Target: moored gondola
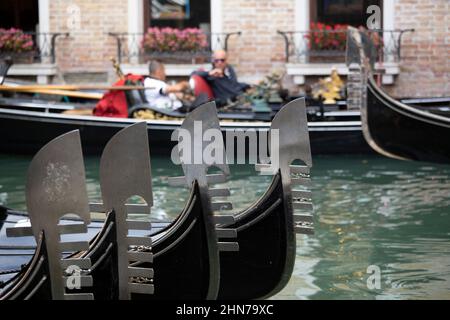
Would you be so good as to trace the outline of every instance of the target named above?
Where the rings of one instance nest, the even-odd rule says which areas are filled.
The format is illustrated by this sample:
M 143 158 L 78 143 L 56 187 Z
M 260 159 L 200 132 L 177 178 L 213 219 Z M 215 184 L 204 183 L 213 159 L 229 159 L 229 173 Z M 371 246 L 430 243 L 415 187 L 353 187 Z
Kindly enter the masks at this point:
M 282 108 L 274 119 L 271 126 L 272 139 L 278 136 L 278 143 L 271 144 L 271 164 L 257 165 L 258 170 L 274 174 L 271 184 L 262 197 L 247 209 L 237 214 L 235 223 L 220 227 L 236 229 L 238 242 L 241 249 L 237 252 L 221 252 L 221 288 L 219 294 L 219 299 L 260 299 L 269 297 L 279 292 L 286 285 L 290 278 L 293 270 L 296 252 L 296 238 L 295 233 L 313 234 L 313 218 L 308 212 L 312 210 L 311 193 L 304 188 L 310 184 L 310 170 L 312 162 L 307 124 L 305 103 L 304 99 L 298 99 L 288 104 Z M 300 165 L 293 163 L 299 161 Z
M 312 216 L 306 212 L 312 210 L 311 193 L 304 188 L 310 183 L 310 170 L 312 163 L 306 116 L 306 111 L 304 99 L 298 99 L 283 107 L 273 121 L 271 126 L 272 140 L 278 137 L 278 141 L 273 141 L 272 145 L 271 164 L 257 165 L 257 169 L 268 174 L 274 174 L 272 181 L 263 196 L 248 208 L 234 215 L 232 222 L 218 224 L 218 229 L 224 234 L 232 234 L 239 245 L 239 250 L 234 251 L 220 252 L 220 282 L 219 299 L 258 299 L 270 297 L 280 291 L 286 284 L 291 276 L 295 260 L 296 240 L 295 232 L 309 234 L 313 233 L 312 222 Z M 215 190 L 221 197 L 229 195 L 228 190 Z M 226 203 L 217 203 L 217 208 L 226 207 Z M 294 165 L 294 160 L 299 160 L 302 165 Z M 295 214 L 294 210 L 303 212 Z
M 99 155 L 110 138 L 120 130 L 135 123 L 142 121 L 138 119 L 72 115 L 60 113 L 68 106 L 64 103 L 52 103 L 37 100 L 10 98 L 0 98 L 0 135 L 5 138 L 0 141 L 0 151 L 4 152 L 24 154 L 35 153 L 48 141 L 66 132 L 79 129 L 81 133 L 82 144 L 84 153 Z M 325 113 L 325 119 L 308 123 L 313 154 L 348 154 L 372 152 L 364 140 L 361 129 L 361 123 L 359 119 L 359 112 L 351 111 L 331 111 Z M 145 120 L 147 127 L 152 154 L 169 155 L 176 143 L 170 140 L 172 132 L 181 125 L 182 119 L 157 120 Z M 226 132 L 238 130 L 268 130 L 270 126 L 270 121 L 256 121 L 237 114 L 230 119 L 221 121 L 221 127 L 226 140 Z
M 450 118 L 437 114 L 414 108 L 394 99 L 377 86 L 374 79 L 371 53 L 373 44 L 367 35 L 355 29 L 350 29 L 348 43 L 350 44 L 349 55 L 354 55 L 348 60 L 358 62 L 361 67 L 362 78 L 361 83 L 361 117 L 363 133 L 368 144 L 377 152 L 388 157 L 405 160 L 415 160 L 442 163 L 450 163 L 450 142 L 444 138 L 450 135 Z
M 186 178 L 191 190 L 188 202 L 180 215 L 162 231 L 152 236 L 152 244 L 153 260 L 151 264 L 155 271 L 155 293 L 147 298 L 135 293 L 131 298 L 135 299 L 217 299 L 220 281 L 220 269 L 219 252 L 235 247 L 233 242 L 224 243 L 219 241 L 220 233 L 215 227 L 217 222 L 212 213 L 212 207 L 208 187 L 207 164 L 203 161 L 195 163 L 181 162 Z M 202 132 L 218 126 L 218 121 L 215 105 L 212 101 L 191 112 L 179 129 L 187 131 L 192 138 L 191 144 L 192 152 L 203 152 L 208 144 L 203 141 L 203 137 L 198 135 L 198 123 Z M 131 265 L 131 268 L 139 268 L 149 264 L 136 262 Z M 227 172 L 229 167 L 223 162 L 216 164 Z M 141 133 L 146 135 L 144 126 Z M 221 179 L 223 175 L 215 177 Z
M 118 232 L 117 243 L 124 243 L 118 252 L 119 262 L 119 286 L 122 293 L 121 298 L 144 299 L 216 299 L 220 266 L 218 258 L 219 246 L 214 226 L 214 218 L 211 214 L 208 196 L 202 190 L 207 177 L 200 163 L 187 170 L 192 178 L 191 194 L 184 209 L 177 220 L 169 224 L 164 232 L 155 237 L 151 236 L 150 223 L 128 220 L 125 205 L 127 199 L 134 195 L 140 195 L 146 200 L 148 209 L 152 206 L 150 163 L 149 152 L 145 122 L 130 127 L 118 133 L 106 147 L 102 157 L 100 173 L 102 189 L 103 205 L 105 209 L 113 209 L 120 220 L 117 224 L 127 226 Z M 211 103 L 200 107 L 186 118 L 181 127 L 187 128 L 196 121 L 201 121 L 207 126 L 215 114 L 215 105 Z M 129 235 L 128 228 L 139 232 L 139 236 Z
M 215 227 L 216 221 L 211 212 L 207 187 L 206 167 L 202 164 L 186 165 L 186 171 L 192 182 L 191 195 L 179 219 L 168 225 L 165 232 L 153 238 L 149 236 L 152 232 L 149 222 L 128 220 L 125 202 L 132 195 L 141 195 L 146 201 L 149 209 L 153 202 L 151 188 L 150 160 L 146 128 L 144 122 L 124 129 L 114 136 L 106 147 L 101 160 L 100 171 L 104 211 L 110 212 L 101 232 L 92 240 L 89 250 L 69 256 L 63 263 L 67 263 L 79 259 L 96 261 L 92 266 L 83 271 L 91 280 L 93 294 L 96 299 L 215 299 L 218 291 L 220 267 L 218 257 L 219 252 L 223 247 L 230 248 L 218 242 Z M 210 103 L 191 113 L 184 123 L 182 127 L 194 133 L 194 122 L 202 121 L 206 130 L 211 122 L 218 123 L 214 104 Z M 67 292 L 80 298 L 87 290 L 73 289 Z M 155 291 L 153 282 L 155 276 Z
M 284 107 L 273 121 L 271 129 L 278 132 L 280 154 L 277 159 L 273 153 L 271 166 L 262 168 L 276 174 L 265 195 L 252 206 L 235 217 L 223 216 L 211 217 L 213 207 L 224 207 L 223 203 L 210 203 L 210 195 L 226 195 L 226 190 L 209 189 L 208 182 L 223 181 L 223 175 L 207 176 L 208 166 L 204 164 L 183 164 L 187 185 L 192 186 L 189 201 L 180 216 L 163 230 L 147 238 L 141 236 L 151 233 L 149 224 L 127 221 L 124 205 L 129 197 L 137 194 L 142 196 L 151 207 L 152 201 L 150 178 L 150 163 L 145 123 L 137 124 L 121 131 L 107 145 L 101 161 L 101 176 L 103 207 L 113 209 L 113 213 L 122 215 L 119 221 L 110 215 L 101 233 L 92 242 L 91 246 L 105 242 L 98 240 L 107 237 L 115 240 L 99 249 L 76 255 L 93 260 L 97 256 L 105 267 L 93 267 L 88 274 L 93 277 L 93 291 L 99 298 L 114 298 L 123 286 L 129 289 L 125 296 L 135 299 L 170 299 L 183 298 L 192 299 L 215 298 L 218 294 L 221 299 L 239 298 L 250 299 L 269 297 L 282 289 L 291 276 L 295 254 L 295 229 L 307 233 L 312 232 L 310 215 L 301 215 L 294 218 L 294 208 L 311 209 L 310 194 L 304 190 L 291 191 L 291 185 L 297 183 L 307 183 L 311 161 L 304 101 L 299 99 Z M 127 243 L 126 238 L 119 238 L 111 232 L 105 232 L 113 226 L 124 222 L 128 225 L 140 226 L 140 245 L 125 249 L 125 253 L 114 255 L 114 243 Z M 210 104 L 192 113 L 182 127 L 195 135 L 195 122 L 202 121 L 203 129 L 211 128 L 220 129 L 214 106 Z M 134 284 L 155 286 L 148 295 L 131 290 Z M 150 260 L 129 265 L 129 255 L 145 256 Z M 114 259 L 125 261 L 125 273 L 114 269 Z M 224 160 L 216 165 L 227 175 L 229 170 Z M 103 250 L 111 252 L 108 259 L 101 259 Z M 293 160 L 300 160 L 304 166 L 292 166 Z M 219 248 L 234 252 L 223 252 L 218 256 Z M 236 251 L 239 245 L 244 251 Z M 121 278 L 126 280 L 119 286 Z M 204 142 L 202 150 L 207 146 Z

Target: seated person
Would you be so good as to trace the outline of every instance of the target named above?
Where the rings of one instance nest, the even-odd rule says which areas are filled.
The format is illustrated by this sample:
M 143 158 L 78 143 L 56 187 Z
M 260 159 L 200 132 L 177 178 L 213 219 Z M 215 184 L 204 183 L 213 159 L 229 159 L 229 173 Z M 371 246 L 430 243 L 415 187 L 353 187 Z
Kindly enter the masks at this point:
M 248 84 L 238 82 L 236 74 L 233 67 L 227 63 L 227 53 L 223 50 L 214 51 L 213 58 L 213 69 L 210 71 L 197 71 L 193 74 L 199 75 L 208 82 L 212 89 L 218 105 L 226 105 L 229 100 L 234 100 L 241 94 L 250 87 Z
M 166 80 L 165 68 L 163 64 L 157 61 L 151 61 L 149 64 L 149 76 L 144 79 L 145 95 L 147 102 L 153 106 L 162 109 L 176 110 L 184 105 L 180 100 L 182 97 L 182 92 L 189 88 L 189 84 L 186 80 L 173 85 L 169 85 L 165 82 Z
M 186 112 L 204 103 L 208 102 L 208 97 L 203 94 L 195 98 L 186 96 L 184 92 L 190 88 L 189 81 L 183 81 L 170 85 L 165 82 L 166 79 L 165 68 L 163 64 L 157 61 L 151 61 L 149 64 L 149 77 L 146 77 L 144 81 L 145 92 L 145 96 L 148 103 L 155 107 L 162 109 L 176 110 L 182 112 Z

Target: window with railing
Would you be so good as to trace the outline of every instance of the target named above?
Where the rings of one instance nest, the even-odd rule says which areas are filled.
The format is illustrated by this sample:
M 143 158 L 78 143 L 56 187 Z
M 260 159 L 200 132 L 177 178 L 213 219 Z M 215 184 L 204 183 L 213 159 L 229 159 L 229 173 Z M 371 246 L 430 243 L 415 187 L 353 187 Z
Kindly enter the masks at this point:
M 374 11 L 366 12 L 370 6 L 376 5 L 382 10 L 383 1 L 379 0 L 310 0 L 310 25 L 309 30 L 296 31 L 284 30 L 279 31 L 285 42 L 285 47 L 286 61 L 296 63 L 341 63 L 345 62 L 345 53 L 347 42 L 347 26 L 353 26 L 359 28 L 363 28 L 367 27 L 367 21 Z M 381 29 L 372 31 L 372 35 L 377 39 L 377 44 L 378 58 L 384 61 L 397 62 L 401 59 L 401 41 L 404 33 L 412 30 L 386 30 Z M 381 26 L 383 24 L 381 13 L 379 22 Z
M 47 33 L 25 32 L 20 29 L 12 28 L 8 29 L 0 28 L 0 59 L 3 59 L 7 57 L 11 58 L 15 64 L 19 64 L 23 63 L 27 64 L 32 63 L 55 63 L 56 59 L 55 49 L 57 38 L 61 36 L 68 36 L 68 33 Z
M 230 37 L 239 36 L 241 32 L 225 33 L 206 33 L 199 29 L 191 28 L 184 29 L 164 28 L 158 28 L 150 28 L 144 33 L 108 33 L 111 37 L 115 38 L 117 47 L 117 56 L 119 63 L 146 63 L 151 60 L 158 60 L 165 63 L 178 64 L 186 64 L 205 63 L 210 61 L 212 52 L 212 48 L 220 48 L 227 50 Z
M 285 45 L 285 56 L 286 62 L 295 63 L 312 63 L 316 62 L 329 63 L 344 63 L 346 58 L 347 36 L 348 32 L 345 26 L 340 25 L 327 28 L 327 25 L 320 25 L 318 28 L 307 31 L 277 31 L 283 37 Z M 401 58 L 401 46 L 403 37 L 405 33 L 415 31 L 412 29 L 401 29 L 397 30 L 380 30 L 368 31 L 372 38 L 376 47 L 377 61 L 384 61 L 399 62 Z

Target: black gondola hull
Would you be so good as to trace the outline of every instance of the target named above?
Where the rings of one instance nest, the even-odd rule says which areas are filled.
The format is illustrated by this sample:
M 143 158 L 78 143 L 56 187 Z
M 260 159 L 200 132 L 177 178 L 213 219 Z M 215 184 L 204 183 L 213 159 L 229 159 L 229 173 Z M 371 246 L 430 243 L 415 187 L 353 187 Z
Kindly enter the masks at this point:
M 292 223 L 290 227 L 285 213 L 285 205 L 281 177 L 277 174 L 265 195 L 257 202 L 238 216 L 235 224 L 226 227 L 237 229 L 237 240 L 239 247 L 239 252 L 222 252 L 220 257 L 221 265 L 221 282 L 219 294 L 219 299 L 235 299 L 244 300 L 265 298 L 274 294 L 283 280 L 287 261 L 293 261 L 292 256 L 290 260 L 287 255 L 295 253 L 288 248 L 293 245 L 289 243 L 289 232 L 294 233 Z
M 62 134 L 78 129 L 81 137 L 84 154 L 90 154 L 99 155 L 110 138 L 119 131 L 129 125 L 135 123 L 140 120 L 130 119 L 72 116 L 66 116 L 59 114 L 46 114 L 42 112 L 0 109 L 0 152 L 26 154 L 34 154 L 49 141 Z M 328 122 L 313 122 L 309 124 L 311 147 L 313 154 L 360 154 L 373 153 L 363 138 L 360 121 L 330 121 Z M 147 125 L 148 133 L 152 154 L 169 155 L 176 143 L 171 138 L 174 130 L 179 127 L 181 121 L 148 120 Z M 235 130 L 267 130 L 271 122 L 241 122 L 221 122 L 222 129 L 225 141 L 227 140 L 227 132 Z
M 393 99 L 379 89 L 370 77 L 368 87 L 366 112 L 362 114 L 367 125 L 366 139 L 378 150 L 386 155 L 405 159 L 441 163 L 450 163 L 450 140 L 446 138 L 450 136 L 450 118 L 445 117 L 412 108 Z

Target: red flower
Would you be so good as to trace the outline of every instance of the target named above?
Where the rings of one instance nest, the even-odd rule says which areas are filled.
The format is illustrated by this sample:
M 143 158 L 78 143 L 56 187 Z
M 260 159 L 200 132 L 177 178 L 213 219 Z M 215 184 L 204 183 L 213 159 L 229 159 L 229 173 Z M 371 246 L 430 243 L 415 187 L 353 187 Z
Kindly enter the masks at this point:
M 305 37 L 308 41 L 308 45 L 310 49 L 315 50 L 334 50 L 341 51 L 345 49 L 347 36 L 347 25 L 335 24 L 337 25 L 328 25 L 320 22 L 314 23 L 314 22 L 310 24 L 311 30 Z

